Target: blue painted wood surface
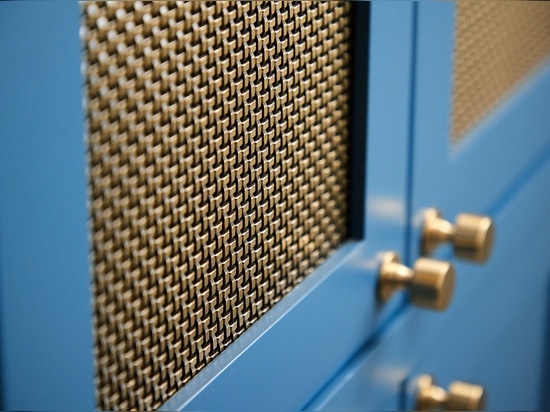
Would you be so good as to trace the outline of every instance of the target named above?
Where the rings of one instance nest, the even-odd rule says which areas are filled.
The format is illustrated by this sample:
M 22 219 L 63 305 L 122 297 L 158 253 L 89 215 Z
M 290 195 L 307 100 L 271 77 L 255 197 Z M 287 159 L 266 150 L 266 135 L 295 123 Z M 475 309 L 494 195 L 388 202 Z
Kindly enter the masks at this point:
M 88 242 L 82 100 L 82 82 L 80 72 L 79 7 L 76 2 L 37 3 L 31 2 L 0 2 L 0 290 L 1 338 L 0 347 L 3 403 L 1 408 L 5 410 L 90 410 L 94 408 L 93 393 L 92 343 L 89 277 Z
M 45 5 L 12 3 L 2 5 L 2 50 L 11 63 L 3 66 L 3 91 L 2 176 L 13 176 L 2 181 L 2 303 L 4 376 L 5 407 L 28 409 L 71 409 L 77 405 L 89 410 L 93 397 L 85 193 L 83 133 L 81 102 L 80 47 L 78 39 L 79 12 L 74 2 Z M 403 55 L 387 62 L 396 65 L 384 93 L 374 93 L 375 120 L 369 125 L 369 134 L 376 135 L 369 147 L 367 176 L 368 194 L 363 207 L 368 240 L 351 240 L 191 382 L 165 406 L 170 409 L 185 406 L 203 409 L 237 405 L 244 408 L 266 408 L 266 396 L 270 396 L 272 408 L 301 408 L 346 362 L 378 326 L 384 323 L 400 305 L 400 300 L 380 309 L 374 298 L 378 252 L 387 245 L 404 253 L 405 238 L 403 228 L 406 216 L 407 105 L 401 102 L 409 96 L 408 83 L 411 43 L 400 44 Z M 399 107 L 389 136 L 385 122 L 377 122 L 378 114 L 393 105 Z M 388 41 L 399 43 L 409 31 L 408 25 Z M 273 396 L 273 382 L 278 382 L 285 397 Z M 49 247 L 37 242 L 46 237 Z M 15 143 L 4 136 L 18 138 Z

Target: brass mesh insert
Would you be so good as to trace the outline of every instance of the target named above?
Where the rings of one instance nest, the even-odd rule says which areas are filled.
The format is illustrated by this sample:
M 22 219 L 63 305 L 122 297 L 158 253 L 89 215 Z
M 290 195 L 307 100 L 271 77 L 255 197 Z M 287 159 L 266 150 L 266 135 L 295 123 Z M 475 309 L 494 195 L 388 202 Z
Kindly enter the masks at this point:
M 453 106 L 452 123 L 452 141 L 457 142 L 469 130 L 473 127 L 497 105 L 527 76 L 550 54 L 550 2 L 516 1 L 457 1 L 456 6 Z
M 96 376 L 96 398 L 98 409 L 157 409 L 335 250 L 347 236 L 347 207 L 351 49 L 351 5 L 343 2 L 104 2 L 84 4 L 82 35 L 85 46 L 89 137 L 88 147 L 92 229 Z

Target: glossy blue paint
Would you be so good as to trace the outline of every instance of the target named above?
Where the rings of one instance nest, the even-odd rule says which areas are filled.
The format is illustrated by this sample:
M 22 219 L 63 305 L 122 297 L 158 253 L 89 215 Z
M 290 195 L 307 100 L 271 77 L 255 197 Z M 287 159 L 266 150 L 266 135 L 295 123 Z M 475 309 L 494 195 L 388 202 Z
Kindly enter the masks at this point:
M 407 175 L 407 153 L 411 52 L 411 26 L 412 6 L 409 2 L 380 4 L 371 2 L 370 54 L 368 104 L 368 140 L 366 180 L 367 187 L 365 204 L 366 240 L 350 242 L 338 251 L 263 317 L 162 407 L 163 410 L 186 409 L 224 409 L 236 407 L 240 409 L 302 409 L 330 380 L 375 331 L 387 322 L 403 302 L 399 298 L 382 307 L 375 302 L 376 279 L 380 250 L 391 249 L 403 253 L 405 249 L 405 238 Z
M 452 83 L 454 3 L 421 2 L 418 7 L 418 30 L 417 34 L 414 118 L 413 125 L 413 156 L 412 209 L 414 217 L 412 238 L 418 238 L 420 217 L 424 208 L 436 206 L 451 220 L 460 212 L 488 213 L 516 176 L 523 171 L 550 142 L 550 124 L 546 111 L 550 104 L 550 61 L 546 62 L 480 124 L 469 133 L 457 146 L 453 147 L 450 140 L 451 100 Z M 411 244 L 411 254 L 413 258 L 418 255 L 418 244 Z
M 79 7 L 76 2 L 38 3 L 16 2 L 0 2 L 0 228 L 1 364 L 3 401 L 2 410 L 93 410 L 93 381 L 89 267 L 88 256 L 85 170 L 80 66 Z
M 487 386 L 489 394 L 489 410 L 536 410 L 545 389 L 539 381 L 543 374 L 548 322 L 547 304 L 550 275 L 550 255 L 546 252 L 550 239 L 550 193 L 547 183 L 550 179 L 550 151 L 546 151 L 543 159 L 524 176 L 523 184 L 509 196 L 509 202 L 501 207 L 494 217 L 500 234 L 491 260 L 483 269 L 467 264 L 457 264 L 458 279 L 453 302 L 445 313 L 439 314 L 408 307 L 389 327 L 380 339 L 364 349 L 330 386 L 325 389 L 311 405 L 311 409 L 344 410 L 386 410 L 413 409 L 414 378 L 423 373 L 432 373 L 443 386 L 456 379 L 470 380 Z

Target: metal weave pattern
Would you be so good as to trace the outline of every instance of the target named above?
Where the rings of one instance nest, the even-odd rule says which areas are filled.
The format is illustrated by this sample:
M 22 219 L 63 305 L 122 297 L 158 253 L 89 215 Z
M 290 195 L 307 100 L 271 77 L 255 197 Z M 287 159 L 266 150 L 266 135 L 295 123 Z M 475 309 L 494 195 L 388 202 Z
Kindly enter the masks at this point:
M 456 6 L 454 75 L 452 127 L 452 141 L 457 142 L 499 103 L 550 54 L 550 2 L 520 1 L 457 1 Z
M 84 4 L 82 32 L 88 62 L 85 68 L 88 92 L 89 164 L 92 230 L 97 407 L 102 409 L 149 410 L 159 407 L 335 250 L 347 236 L 347 206 L 351 49 L 351 5 L 343 2 L 108 2 Z

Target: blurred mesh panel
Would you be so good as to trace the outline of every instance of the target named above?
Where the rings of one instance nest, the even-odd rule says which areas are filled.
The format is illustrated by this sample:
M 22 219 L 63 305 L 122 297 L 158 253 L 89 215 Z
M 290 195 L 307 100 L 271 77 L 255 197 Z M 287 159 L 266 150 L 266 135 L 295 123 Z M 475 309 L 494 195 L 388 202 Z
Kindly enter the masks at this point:
M 529 1 L 457 1 L 456 7 L 453 98 L 452 105 L 452 140 L 455 144 L 473 127 L 479 122 L 525 79 L 550 53 L 550 3 Z

